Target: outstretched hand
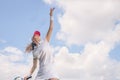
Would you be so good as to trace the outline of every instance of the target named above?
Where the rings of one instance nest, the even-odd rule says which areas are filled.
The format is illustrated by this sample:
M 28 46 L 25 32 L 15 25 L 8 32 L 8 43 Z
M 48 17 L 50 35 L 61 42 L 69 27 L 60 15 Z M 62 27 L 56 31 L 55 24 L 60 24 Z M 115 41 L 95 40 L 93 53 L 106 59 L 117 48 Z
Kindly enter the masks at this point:
M 53 12 L 55 8 L 50 8 L 50 16 L 54 15 L 53 14 Z

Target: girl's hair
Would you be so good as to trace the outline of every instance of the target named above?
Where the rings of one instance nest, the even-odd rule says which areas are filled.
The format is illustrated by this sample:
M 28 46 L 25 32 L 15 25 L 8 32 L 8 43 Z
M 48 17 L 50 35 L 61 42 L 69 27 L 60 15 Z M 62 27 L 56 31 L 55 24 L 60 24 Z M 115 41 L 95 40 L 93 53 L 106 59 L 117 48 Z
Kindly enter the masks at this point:
M 31 43 L 26 47 L 25 52 L 30 53 L 32 50 L 32 43 Z
M 34 51 L 34 46 L 35 46 L 37 45 L 33 42 L 34 36 L 32 38 L 32 42 L 26 47 L 25 52 L 30 53 L 33 49 Z

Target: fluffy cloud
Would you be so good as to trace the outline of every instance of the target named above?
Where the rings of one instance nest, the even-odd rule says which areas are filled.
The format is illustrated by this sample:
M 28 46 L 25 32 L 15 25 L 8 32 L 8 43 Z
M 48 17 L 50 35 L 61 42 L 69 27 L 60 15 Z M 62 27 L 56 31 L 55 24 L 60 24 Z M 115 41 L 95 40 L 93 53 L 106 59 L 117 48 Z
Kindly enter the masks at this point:
M 81 53 L 70 53 L 68 48 L 66 47 L 64 47 L 60 48 L 58 54 L 56 55 L 56 59 L 57 63 L 56 64 L 58 71 L 62 77 L 63 79 L 61 80 L 119 80 L 120 78 L 120 71 L 119 66 L 120 68 L 120 62 L 118 61 L 113 60 L 109 57 L 109 53 L 114 47 L 116 43 L 120 42 L 120 36 L 119 38 L 120 30 L 120 25 L 118 25 L 115 30 L 112 31 L 111 34 L 101 41 L 97 43 L 91 43 L 91 42 L 85 45 L 85 47 Z
M 118 30 L 113 34 L 111 35 L 115 35 L 110 38 L 109 36 L 109 40 L 110 41 L 106 40 L 108 42 L 102 41 L 101 41 L 98 43 L 97 44 L 89 43 L 85 46 L 84 50 L 81 54 L 79 53 L 70 53 L 68 49 L 68 48 L 65 47 L 61 48 L 59 52 L 56 57 L 57 61 L 58 61 L 56 65 L 59 67 L 58 72 L 61 72 L 61 74 L 64 80 L 89 80 L 87 79 L 92 80 L 118 80 L 120 79 L 119 75 L 120 77 L 120 71 L 119 66 L 120 68 L 120 62 L 115 61 L 110 59 L 109 57 L 109 53 L 111 49 L 112 49 L 114 45 L 113 43 L 117 42 L 119 40 L 120 42 L 120 38 L 118 36 L 120 35 L 117 33 L 120 33 L 120 29 Z M 114 37 L 115 37 L 119 38 L 119 39 L 117 39 L 113 41 L 110 40 Z
M 2 53 L 7 56 L 8 56 L 8 58 L 9 60 L 15 62 L 13 61 L 18 61 L 23 60 L 23 52 L 18 49 L 14 47 L 6 47 L 3 51 L 2 49 Z
M 30 54 L 29 56 L 23 53 L 22 51 L 15 47 L 10 47 L 12 46 L 8 47 L 7 47 L 2 50 L 0 50 L 0 65 L 1 63 L 0 72 L 1 70 L 0 75 L 1 76 L 0 79 L 3 80 L 12 80 L 16 77 L 19 76 L 23 77 L 24 75 L 25 77 L 26 73 L 27 75 L 32 65 L 32 57 Z
M 97 52 L 101 49 L 104 49 L 105 51 L 103 44 L 103 43 L 99 44 L 98 43 L 98 47 L 95 45 L 91 44 L 87 45 L 85 51 L 81 54 L 77 53 L 73 54 L 73 53 L 71 54 L 66 47 L 62 47 L 59 52 L 56 56 L 57 63 L 56 64 L 57 68 L 62 80 L 118 80 L 120 79 L 119 75 L 120 77 L 120 71 L 119 66 L 120 68 L 120 62 L 115 61 L 110 59 L 108 56 L 107 51 L 104 52 L 100 51 L 103 53 L 99 53 Z M 89 52 L 90 48 L 92 48 L 91 50 L 97 49 L 96 50 L 94 53 L 90 51 Z

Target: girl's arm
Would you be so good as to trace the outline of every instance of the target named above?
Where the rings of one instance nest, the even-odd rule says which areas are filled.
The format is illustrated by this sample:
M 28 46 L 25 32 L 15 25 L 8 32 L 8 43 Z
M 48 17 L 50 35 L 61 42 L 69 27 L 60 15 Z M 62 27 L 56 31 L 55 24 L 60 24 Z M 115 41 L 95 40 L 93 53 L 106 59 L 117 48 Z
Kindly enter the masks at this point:
M 37 67 L 37 58 L 33 58 L 33 65 L 30 71 L 29 76 L 28 74 L 25 78 L 24 76 L 24 80 L 28 80 L 26 79 L 31 76 Z
M 55 8 L 51 8 L 50 11 L 50 24 L 49 29 L 46 36 L 46 39 L 49 43 L 50 39 L 53 29 L 53 12 Z
M 30 71 L 30 74 L 31 76 L 37 67 L 37 58 L 34 58 L 33 61 L 33 65 Z

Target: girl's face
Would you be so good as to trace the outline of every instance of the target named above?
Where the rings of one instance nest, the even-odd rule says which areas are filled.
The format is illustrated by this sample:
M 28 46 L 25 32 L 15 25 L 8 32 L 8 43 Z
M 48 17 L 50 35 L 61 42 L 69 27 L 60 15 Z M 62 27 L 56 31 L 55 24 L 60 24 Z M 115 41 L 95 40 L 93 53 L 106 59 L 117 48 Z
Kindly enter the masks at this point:
M 34 34 L 32 41 L 36 42 L 34 43 L 39 43 L 40 39 L 40 36 L 36 34 L 35 36 Z

